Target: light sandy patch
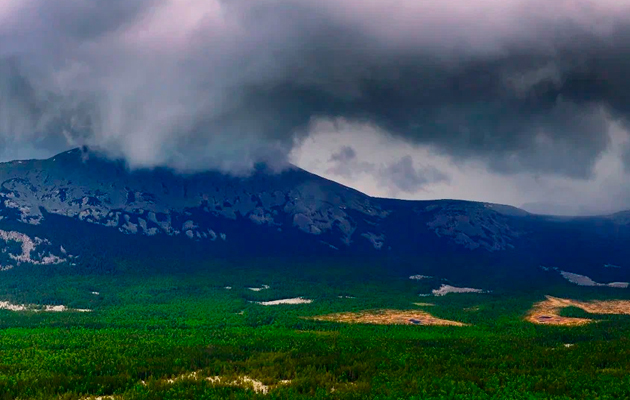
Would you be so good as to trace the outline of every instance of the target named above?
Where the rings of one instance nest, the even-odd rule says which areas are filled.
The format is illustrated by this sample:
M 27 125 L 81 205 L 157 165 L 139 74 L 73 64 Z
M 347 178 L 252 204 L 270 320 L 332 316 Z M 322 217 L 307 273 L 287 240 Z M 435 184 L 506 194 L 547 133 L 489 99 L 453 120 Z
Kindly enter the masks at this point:
M 412 304 L 415 304 L 413 305 L 420 306 L 435 306 L 435 304 L 433 303 L 426 303 L 420 302 L 416 302 Z
M 408 279 L 413 280 L 417 280 L 428 279 L 432 278 L 431 276 L 421 275 L 413 275 L 408 277 L 410 278 Z
M 570 282 L 580 286 L 594 286 L 601 287 L 603 286 L 615 288 L 627 288 L 630 284 L 627 282 L 613 282 L 605 284 L 593 281 L 590 277 L 564 271 L 560 271 L 561 275 Z
M 280 299 L 271 301 L 261 302 L 254 302 L 257 304 L 265 306 L 272 306 L 286 304 L 296 305 L 297 304 L 308 304 L 312 303 L 312 299 L 306 299 L 302 297 L 296 297 L 298 298 Z
M 378 310 L 371 310 L 353 313 L 353 312 L 330 314 L 311 318 L 316 320 L 349 323 L 373 324 L 384 325 L 394 325 L 398 324 L 409 325 L 433 325 L 456 326 L 462 326 L 467 325 L 460 322 L 441 319 L 437 318 L 426 312 L 415 310 L 401 310 L 382 309 Z
M 0 309 L 2 309 L 12 311 L 25 311 L 27 310 L 27 306 L 25 305 L 13 304 L 7 301 L 0 301 Z
M 93 310 L 85 309 L 72 309 L 67 307 L 63 305 L 47 305 L 23 304 L 14 304 L 7 301 L 0 301 L 0 309 L 18 312 L 24 311 L 39 312 L 64 312 L 68 311 L 73 312 L 90 312 Z
M 630 300 L 620 300 L 594 301 L 586 302 L 574 300 L 557 298 L 547 295 L 545 300 L 535 304 L 526 317 L 527 321 L 538 324 L 575 326 L 588 324 L 595 321 L 585 318 L 575 318 L 563 317 L 559 315 L 560 311 L 564 308 L 571 307 L 576 307 L 581 309 L 588 313 L 594 314 L 623 315 L 630 315 Z
M 67 310 L 67 307 L 63 305 L 45 305 L 43 309 L 43 311 L 48 312 L 63 312 Z
M 263 285 L 260 287 L 248 287 L 249 290 L 258 292 L 259 291 L 266 290 L 270 288 L 271 287 L 267 285 Z
M 237 378 L 233 380 L 228 379 L 218 376 L 204 378 L 214 384 L 224 386 L 234 386 L 239 387 L 248 388 L 252 389 L 255 393 L 267 394 L 271 388 L 270 386 L 264 384 L 260 381 L 251 378 L 247 376 L 242 376 Z
M 450 293 L 484 293 L 484 290 L 480 289 L 455 287 L 450 285 L 443 284 L 439 289 L 432 290 L 432 294 L 435 296 L 443 296 Z
M 245 375 L 234 378 L 217 376 L 205 377 L 202 376 L 200 371 L 185 374 L 172 378 L 166 379 L 167 383 L 172 384 L 182 380 L 206 380 L 217 386 L 226 386 L 248 388 L 257 393 L 264 394 L 268 394 L 269 391 L 277 387 L 290 384 L 291 380 L 282 380 L 273 385 L 266 385 L 262 382 Z M 141 382 L 146 385 L 145 381 Z

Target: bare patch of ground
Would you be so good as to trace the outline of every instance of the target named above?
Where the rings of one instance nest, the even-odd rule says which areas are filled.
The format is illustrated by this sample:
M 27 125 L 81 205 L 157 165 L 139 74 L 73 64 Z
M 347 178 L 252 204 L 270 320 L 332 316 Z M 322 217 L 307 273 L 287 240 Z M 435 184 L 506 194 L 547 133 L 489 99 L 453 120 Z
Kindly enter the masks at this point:
M 420 302 L 417 302 L 413 303 L 414 305 L 419 306 L 435 306 L 435 304 L 433 303 Z
M 67 311 L 82 312 L 92 312 L 88 309 L 72 309 L 67 307 L 63 305 L 47 305 L 23 304 L 14 304 L 7 301 L 0 301 L 0 309 L 18 312 L 22 311 L 41 312 L 63 312 Z
M 535 304 L 526 317 L 527 321 L 538 324 L 556 325 L 575 326 L 584 325 L 594 321 L 587 318 L 572 318 L 560 316 L 560 310 L 569 307 L 576 307 L 592 314 L 603 314 L 630 315 L 630 300 L 617 300 L 595 301 L 586 302 L 574 300 L 558 298 L 547 295 L 545 300 Z
M 299 298 L 280 299 L 271 301 L 261 302 L 254 302 L 257 304 L 265 306 L 272 306 L 286 304 L 296 305 L 297 304 L 308 304 L 312 303 L 312 299 L 306 299 L 302 297 L 297 297 Z
M 247 388 L 252 389 L 255 393 L 267 394 L 271 390 L 279 386 L 291 384 L 291 380 L 282 380 L 273 385 L 266 385 L 262 382 L 245 375 L 234 378 L 217 376 L 203 377 L 200 372 L 190 372 L 192 373 L 185 374 L 172 378 L 166 380 L 167 383 L 172 384 L 178 381 L 187 379 L 192 380 L 206 380 L 218 386 L 227 386 Z M 144 381 L 143 384 L 147 384 Z
M 484 293 L 484 290 L 480 289 L 470 288 L 464 288 L 456 287 L 449 285 L 444 284 L 438 289 L 431 290 L 434 296 L 443 296 L 450 293 Z
M 417 274 L 419 275 L 415 275 L 409 276 L 410 281 L 411 280 L 416 280 L 429 279 L 433 277 L 429 276 L 423 275 Z
M 249 287 L 248 289 L 252 291 L 256 291 L 256 292 L 269 289 L 271 287 L 268 285 L 263 285 L 260 287 Z
M 266 385 L 262 382 L 245 375 L 236 377 L 230 377 L 212 376 L 206 377 L 202 376 L 200 371 L 196 371 L 160 381 L 169 384 L 173 384 L 179 381 L 186 380 L 205 380 L 217 386 L 224 386 L 248 388 L 259 394 L 268 394 L 270 390 L 271 390 L 280 386 L 291 384 L 291 380 L 282 380 L 273 385 Z M 111 396 L 90 396 L 84 397 L 80 400 L 113 400 L 117 397 Z M 142 385 L 147 385 L 146 381 L 141 381 Z
M 455 326 L 464 326 L 464 323 L 437 318 L 426 312 L 417 310 L 401 310 L 381 309 L 379 310 L 371 310 L 360 312 L 337 313 L 313 317 L 311 318 L 316 320 L 349 323 L 373 324 L 384 325 L 392 325 L 396 324 L 413 325 L 432 325 Z

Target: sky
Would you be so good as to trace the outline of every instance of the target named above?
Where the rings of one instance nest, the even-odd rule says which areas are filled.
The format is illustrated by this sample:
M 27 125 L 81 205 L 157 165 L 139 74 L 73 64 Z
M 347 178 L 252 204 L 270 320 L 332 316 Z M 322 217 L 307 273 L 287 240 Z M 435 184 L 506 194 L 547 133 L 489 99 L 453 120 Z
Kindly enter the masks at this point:
M 374 196 L 414 199 L 456 198 L 510 204 L 535 212 L 558 214 L 601 214 L 630 208 L 630 77 L 630 2 L 623 0 L 308 0 L 0 0 L 0 160 L 46 157 L 85 144 L 113 158 L 126 160 L 130 168 L 165 166 L 184 172 L 215 170 L 244 176 L 260 161 L 281 169 L 291 163 Z

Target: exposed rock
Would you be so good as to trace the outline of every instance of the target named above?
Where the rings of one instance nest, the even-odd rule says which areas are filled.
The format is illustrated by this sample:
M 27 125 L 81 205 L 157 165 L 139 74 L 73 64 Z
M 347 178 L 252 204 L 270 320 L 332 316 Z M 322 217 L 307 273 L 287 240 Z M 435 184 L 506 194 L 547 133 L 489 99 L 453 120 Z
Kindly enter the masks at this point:
M 570 282 L 580 286 L 605 286 L 615 288 L 627 288 L 630 284 L 627 282 L 613 282 L 605 284 L 601 283 L 597 283 L 590 278 L 586 276 L 568 272 L 564 271 L 560 271 L 561 275 Z
M 461 202 L 447 202 L 439 204 L 433 204 L 423 209 L 415 209 L 419 214 L 432 214 L 432 220 L 427 223 L 427 227 L 434 231 L 438 236 L 449 237 L 455 242 L 469 249 L 483 248 L 490 251 L 504 250 L 514 247 L 512 243 L 515 238 L 519 237 L 522 233 L 512 229 L 509 224 L 505 213 L 505 209 L 492 204 Z
M 11 253 L 5 247 L 2 253 L 8 253 L 8 257 L 16 263 L 13 264 L 1 265 L 0 270 L 7 270 L 23 263 L 27 263 L 37 265 L 44 265 L 59 264 L 67 261 L 67 259 L 53 254 L 49 252 L 37 252 L 38 246 L 45 245 L 50 246 L 50 242 L 36 237 L 32 239 L 28 236 L 22 233 L 14 231 L 8 231 L 0 230 L 0 239 L 7 243 L 11 241 L 21 243 L 21 252 L 17 254 Z M 63 254 L 66 255 L 65 249 L 61 248 Z
M 255 302 L 257 304 L 265 306 L 272 306 L 286 304 L 294 305 L 299 304 L 308 304 L 312 303 L 312 299 L 306 299 L 302 297 L 296 297 L 298 298 L 280 299 L 271 301 Z
M 484 290 L 480 289 L 455 287 L 450 285 L 443 284 L 439 289 L 432 290 L 432 294 L 435 296 L 443 296 L 450 293 L 484 293 Z
M 408 278 L 411 280 L 417 280 L 428 279 L 432 278 L 431 276 L 421 275 L 413 275 Z
M 372 232 L 368 232 L 361 235 L 370 241 L 375 249 L 379 249 L 380 250 L 383 246 L 385 238 L 385 235 L 383 234 L 378 235 Z

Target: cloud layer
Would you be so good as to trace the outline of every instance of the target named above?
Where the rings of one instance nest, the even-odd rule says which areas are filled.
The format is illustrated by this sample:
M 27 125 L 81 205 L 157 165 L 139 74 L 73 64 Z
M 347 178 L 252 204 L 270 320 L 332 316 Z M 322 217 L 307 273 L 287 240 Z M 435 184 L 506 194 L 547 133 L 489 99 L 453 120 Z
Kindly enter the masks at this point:
M 258 160 L 283 164 L 292 148 L 308 135 L 312 121 L 341 118 L 378 127 L 387 134 L 459 160 L 479 160 L 496 172 L 511 174 L 529 171 L 584 179 L 591 176 L 597 160 L 610 146 L 608 131 L 611 122 L 627 124 L 630 108 L 628 101 L 630 60 L 625 55 L 630 45 L 630 3 L 612 0 L 485 0 L 473 2 L 462 0 L 427 1 L 421 0 L 229 0 L 113 0 L 89 1 L 5 0 L 0 6 L 0 153 L 5 158 L 28 151 L 39 155 L 79 144 L 92 145 L 135 166 L 167 165 L 182 170 L 213 168 L 238 173 L 247 171 Z M 407 160 L 389 172 L 413 180 L 421 180 Z
M 392 197 L 412 200 L 447 199 L 462 199 L 513 205 L 535 213 L 563 215 L 583 215 L 604 214 L 630 209 L 630 177 L 622 161 L 624 148 L 630 142 L 627 132 L 617 125 L 611 126 L 609 138 L 611 146 L 597 159 L 590 179 L 574 178 L 525 170 L 508 174 L 492 170 L 481 160 L 469 159 L 455 160 L 450 156 L 437 153 L 429 146 L 413 145 L 402 139 L 389 136 L 371 126 L 340 121 L 320 123 L 313 126 L 309 138 L 294 149 L 291 156 L 293 162 L 315 173 L 378 197 Z M 386 172 L 405 172 L 393 175 Z
M 378 181 L 379 186 L 388 190 L 388 197 L 398 197 L 401 192 L 405 195 L 414 194 L 423 190 L 426 185 L 442 182 L 449 181 L 448 175 L 432 166 L 416 167 L 411 155 L 407 154 L 394 161 L 377 163 L 359 160 L 353 146 L 344 145 L 328 159 L 332 165 L 323 171 L 317 171 L 337 178 L 341 177 L 351 181 L 361 174 L 370 174 Z

